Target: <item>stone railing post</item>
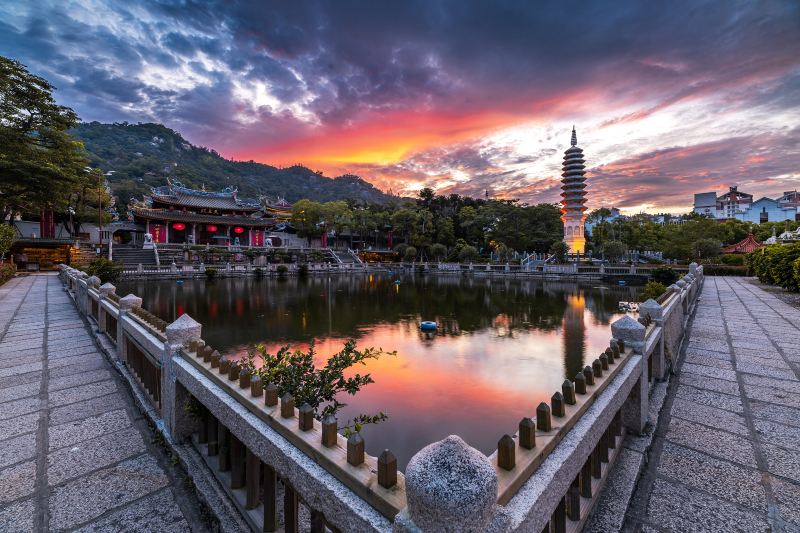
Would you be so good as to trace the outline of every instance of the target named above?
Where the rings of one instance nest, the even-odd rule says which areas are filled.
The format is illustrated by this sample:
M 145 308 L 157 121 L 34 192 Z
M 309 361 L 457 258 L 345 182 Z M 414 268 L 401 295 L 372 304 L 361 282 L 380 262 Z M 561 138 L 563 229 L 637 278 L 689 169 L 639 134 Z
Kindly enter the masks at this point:
M 106 332 L 106 312 L 103 307 L 103 301 L 106 300 L 109 294 L 115 294 L 116 288 L 113 284 L 107 282 L 99 287 L 98 316 L 98 330 L 101 334 Z
M 630 347 L 636 353 L 641 355 L 641 373 L 628 398 L 623 405 L 622 410 L 623 425 L 631 431 L 637 434 L 641 434 L 647 422 L 648 412 L 649 383 L 648 378 L 648 363 L 645 354 L 645 339 L 646 327 L 636 320 L 627 315 L 614 322 L 611 326 L 613 338 L 617 340 L 623 340 L 626 347 Z
M 652 366 L 652 374 L 656 380 L 660 381 L 664 379 L 666 371 L 666 366 L 664 346 L 665 340 L 665 333 L 663 330 L 664 320 L 663 309 L 659 303 L 653 299 L 649 299 L 639 306 L 639 315 L 642 317 L 650 317 L 657 327 L 662 327 L 661 337 L 650 359 Z
M 466 444 L 460 437 L 451 435 L 443 440 L 427 446 L 414 455 L 407 466 L 405 475 L 407 506 L 395 517 L 393 529 L 394 533 L 451 532 L 477 533 L 488 531 L 499 533 L 509 531 L 509 518 L 496 503 L 498 482 L 497 475 L 492 464 L 484 454 Z
M 78 272 L 76 280 L 75 298 L 77 306 L 80 312 L 85 315 L 87 314 L 88 276 L 85 272 Z
M 96 289 L 100 287 L 101 282 L 99 277 L 95 276 L 91 276 L 86 279 L 85 301 L 84 304 L 84 312 L 87 316 L 91 316 L 91 297 L 89 293 L 90 288 Z
M 199 421 L 186 412 L 185 406 L 191 394 L 176 380 L 175 357 L 179 357 L 177 351 L 191 342 L 201 340 L 201 325 L 187 314 L 184 314 L 166 327 L 166 335 L 167 339 L 161 359 L 162 368 L 161 379 L 162 394 L 161 399 L 162 417 L 165 422 L 167 431 L 176 442 L 182 442 L 194 432 Z
M 135 307 L 141 307 L 142 299 L 133 294 L 129 294 L 119 300 L 119 314 L 117 324 L 117 354 L 120 361 L 125 362 L 127 361 L 127 343 L 125 342 L 123 320 L 129 311 Z

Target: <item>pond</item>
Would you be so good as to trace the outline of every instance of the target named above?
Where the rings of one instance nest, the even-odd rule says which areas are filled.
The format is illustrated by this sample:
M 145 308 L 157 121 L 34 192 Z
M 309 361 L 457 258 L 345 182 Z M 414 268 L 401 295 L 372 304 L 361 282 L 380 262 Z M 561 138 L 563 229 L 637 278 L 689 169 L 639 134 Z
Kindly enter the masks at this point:
M 376 273 L 283 279 L 254 279 L 186 280 L 181 286 L 174 281 L 128 281 L 119 283 L 117 294 L 124 295 L 132 292 L 142 297 L 146 308 L 169 322 L 186 312 L 203 325 L 202 338 L 225 354 L 241 356 L 253 343 L 264 343 L 272 354 L 285 344 L 305 350 L 313 339 L 320 360 L 340 350 L 345 339 L 356 339 L 360 348 L 380 347 L 397 355 L 385 355 L 356 370 L 360 373 L 370 372 L 375 381 L 357 394 L 340 399 L 348 404 L 339 415 L 340 421 L 361 413 L 387 412 L 389 420 L 363 430 L 367 451 L 375 456 L 388 447 L 397 457 L 401 469 L 421 447 L 455 433 L 486 454 L 491 454 L 503 433 L 513 434 L 521 417 L 535 415 L 535 407 L 559 389 L 562 382 L 596 358 L 608 345 L 611 323 L 619 317 L 618 302 L 636 300 L 638 287 L 603 286 L 600 282 L 574 282 L 432 275 Z M 437 321 L 439 330 L 434 334 L 421 332 L 420 321 Z

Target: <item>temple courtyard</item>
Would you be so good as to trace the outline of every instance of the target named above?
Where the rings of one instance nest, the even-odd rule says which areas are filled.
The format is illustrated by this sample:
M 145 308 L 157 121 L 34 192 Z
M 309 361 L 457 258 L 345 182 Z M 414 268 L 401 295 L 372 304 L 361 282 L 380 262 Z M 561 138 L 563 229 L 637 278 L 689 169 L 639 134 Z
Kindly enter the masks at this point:
M 137 408 L 127 387 L 96 345 L 93 336 L 55 275 L 16 277 L 0 288 L 0 531 L 204 531 L 208 527 L 191 488 Z M 673 379 L 657 425 L 645 475 L 639 480 L 626 515 L 625 529 L 634 531 L 800 531 L 800 311 L 745 278 L 707 277 L 682 360 Z

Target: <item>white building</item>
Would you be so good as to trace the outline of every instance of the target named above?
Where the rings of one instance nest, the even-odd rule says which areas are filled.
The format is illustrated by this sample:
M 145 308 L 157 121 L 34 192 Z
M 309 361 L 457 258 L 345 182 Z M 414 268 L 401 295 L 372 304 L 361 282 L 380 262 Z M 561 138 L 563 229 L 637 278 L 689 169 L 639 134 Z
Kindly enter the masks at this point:
M 698 193 L 694 195 L 693 212 L 719 220 L 733 219 L 755 223 L 797 220 L 800 213 L 800 193 L 793 191 L 786 192 L 778 199 L 763 198 L 753 202 L 753 195 L 739 191 L 737 186 L 729 187 L 728 192 L 719 197 L 713 192 Z

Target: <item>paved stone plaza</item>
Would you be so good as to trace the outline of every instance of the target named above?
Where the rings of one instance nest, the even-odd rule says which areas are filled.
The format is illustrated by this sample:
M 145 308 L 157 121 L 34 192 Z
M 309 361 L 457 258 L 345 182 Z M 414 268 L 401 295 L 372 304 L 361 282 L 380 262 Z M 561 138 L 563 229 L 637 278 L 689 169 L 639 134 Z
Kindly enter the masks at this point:
M 800 531 L 800 311 L 761 289 L 749 279 L 708 276 L 691 330 L 685 358 L 678 373 L 678 380 L 671 387 L 659 421 L 647 471 L 640 481 L 627 517 L 627 529 L 633 531 L 708 531 L 727 532 Z
M 153 434 L 137 411 L 127 389 L 110 364 L 102 357 L 73 303 L 54 274 L 14 278 L 0 288 L 0 532 L 13 532 L 74 530 L 85 531 L 203 531 L 207 527 L 198 517 L 198 506 L 179 471 L 172 466 L 164 451 L 155 444 Z

